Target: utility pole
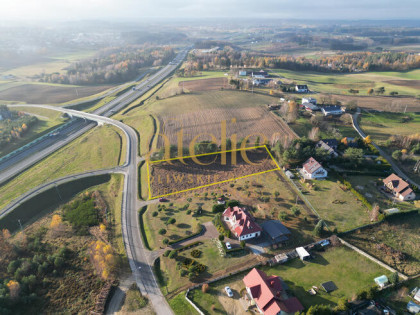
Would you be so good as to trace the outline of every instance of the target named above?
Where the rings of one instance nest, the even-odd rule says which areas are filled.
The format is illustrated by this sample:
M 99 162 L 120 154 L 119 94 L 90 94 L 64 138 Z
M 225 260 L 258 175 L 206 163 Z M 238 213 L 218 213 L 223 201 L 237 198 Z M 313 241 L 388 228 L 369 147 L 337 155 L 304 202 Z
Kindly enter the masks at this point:
M 62 202 L 63 200 L 60 193 L 56 184 L 54 184 L 56 190 L 59 197 Z
M 18 221 L 21 231 L 23 232 L 23 228 L 20 220 L 19 218 Z

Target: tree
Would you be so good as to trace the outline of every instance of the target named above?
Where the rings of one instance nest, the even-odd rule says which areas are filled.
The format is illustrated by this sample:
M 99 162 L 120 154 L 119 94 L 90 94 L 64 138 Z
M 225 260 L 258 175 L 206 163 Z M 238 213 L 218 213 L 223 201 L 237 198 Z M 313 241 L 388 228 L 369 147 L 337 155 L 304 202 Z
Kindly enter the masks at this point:
M 381 94 L 381 95 L 385 93 L 385 87 L 379 87 L 379 88 L 375 90 L 375 92 L 377 95 Z
M 166 233 L 166 229 L 160 228 L 162 229 L 159 229 L 158 233 L 161 235 L 167 234 Z
M 333 313 L 333 312 L 329 306 L 325 305 L 312 305 L 308 310 L 306 313 L 306 315 L 332 315 Z
M 373 95 L 374 91 L 374 90 L 375 89 L 371 88 L 367 91 L 368 95 Z
M 397 91 L 394 91 L 390 92 L 391 97 L 392 96 L 394 96 L 398 95 L 398 92 Z
M 106 230 L 106 228 L 105 224 L 102 223 L 98 226 L 100 227 L 100 230 L 103 234 Z
M 347 311 L 349 307 L 349 304 L 347 298 L 341 298 L 338 302 L 336 308 L 335 306 L 335 311 Z
M 51 229 L 54 230 L 55 230 L 59 229 L 62 223 L 62 219 L 60 215 L 56 214 L 54 214 L 51 221 L 50 226 Z
M 392 158 L 396 160 L 400 160 L 402 156 L 402 152 L 399 150 L 395 150 L 394 152 L 393 150 L 392 157 Z
M 288 111 L 287 118 L 287 122 L 292 123 L 294 123 L 298 117 L 298 106 L 296 102 L 294 101 L 290 101 L 288 104 Z
M 314 229 L 314 232 L 316 236 L 321 236 L 323 234 L 324 226 L 325 224 L 323 220 L 319 220 Z
M 225 205 L 221 204 L 214 204 L 212 208 L 212 212 L 215 213 L 223 212 L 225 209 Z
M 19 282 L 18 282 L 14 280 L 10 280 L 7 284 L 7 288 L 9 289 L 10 296 L 12 299 L 16 299 L 19 295 L 20 290 L 20 286 Z
M 347 148 L 344 153 L 344 157 L 349 160 L 349 162 L 355 165 L 356 165 L 360 164 L 363 159 L 363 151 L 362 149 L 354 148 Z
M 349 92 L 352 94 L 358 94 L 359 92 L 359 90 L 355 89 L 351 89 L 353 88 L 349 89 Z
M 235 200 L 232 199 L 232 200 L 227 201 L 226 204 L 227 207 L 231 207 L 240 206 L 240 205 L 239 201 Z
M 244 248 L 246 244 L 244 240 L 243 239 L 240 243 L 241 248 Z
M 393 272 L 395 273 L 392 273 L 389 279 L 391 284 L 395 285 L 398 284 L 399 280 L 399 277 L 398 272 Z
M 292 213 L 296 216 L 299 216 L 301 212 L 299 207 L 297 206 L 292 206 L 291 209 Z
M 218 238 L 220 241 L 224 241 L 224 235 L 223 234 L 219 234 Z
M 370 135 L 366 136 L 364 139 L 364 143 L 367 144 L 371 144 L 372 141 Z
M 163 244 L 166 245 L 169 243 L 169 239 L 168 238 L 164 238 L 162 241 Z

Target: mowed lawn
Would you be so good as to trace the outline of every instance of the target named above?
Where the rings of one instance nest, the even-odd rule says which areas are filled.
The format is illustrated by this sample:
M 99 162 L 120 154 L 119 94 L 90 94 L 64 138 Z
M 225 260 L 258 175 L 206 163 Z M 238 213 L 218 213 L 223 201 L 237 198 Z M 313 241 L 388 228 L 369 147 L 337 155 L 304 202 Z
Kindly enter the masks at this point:
M 4 207 L 8 203 L 19 196 L 23 193 L 39 185 L 63 176 L 91 170 L 113 167 L 123 163 L 125 158 L 125 139 L 121 132 L 115 128 L 110 126 L 105 125 L 96 128 L 57 151 L 10 181 L 0 187 L 0 208 Z M 120 145 L 123 151 L 120 158 Z M 122 146 L 120 139 L 124 139 Z
M 420 114 L 414 113 L 408 113 L 382 112 L 369 113 L 363 112 L 360 123 L 360 125 L 367 135 L 370 135 L 373 140 L 378 141 L 378 144 L 382 144 L 393 135 L 411 135 L 419 132 L 420 128 Z
M 315 185 L 317 190 L 307 190 L 305 196 L 331 229 L 337 228 L 340 233 L 369 223 L 369 210 L 356 197 L 351 191 L 342 189 L 338 183 L 338 180 L 330 175 L 326 180 L 316 181 L 312 181 Z
M 389 272 L 373 262 L 351 250 L 346 247 L 330 248 L 324 252 L 317 252 L 315 258 L 307 262 L 303 262 L 298 259 L 294 259 L 284 264 L 278 265 L 271 267 L 259 267 L 269 275 L 273 275 L 280 276 L 286 283 L 289 287 L 290 291 L 296 296 L 307 310 L 311 305 L 320 304 L 335 306 L 341 298 L 346 298 L 351 299 L 360 290 L 365 289 L 374 285 L 374 278 L 384 274 L 389 276 Z M 237 302 L 241 292 L 245 287 L 242 280 L 246 273 L 243 273 L 221 280 L 210 285 L 210 290 L 208 294 L 203 294 L 199 290 L 194 290 L 191 294 L 195 303 L 200 307 L 207 310 L 213 303 L 217 308 L 221 303 L 227 312 L 231 311 L 233 304 Z M 328 293 L 322 290 L 321 284 L 328 281 L 333 281 L 338 289 L 332 292 Z M 234 295 L 234 300 L 229 302 L 224 291 L 224 286 L 229 286 L 233 289 Z M 317 295 L 313 296 L 306 292 L 314 286 L 319 288 Z M 208 312 L 211 314 L 216 314 L 221 312 Z

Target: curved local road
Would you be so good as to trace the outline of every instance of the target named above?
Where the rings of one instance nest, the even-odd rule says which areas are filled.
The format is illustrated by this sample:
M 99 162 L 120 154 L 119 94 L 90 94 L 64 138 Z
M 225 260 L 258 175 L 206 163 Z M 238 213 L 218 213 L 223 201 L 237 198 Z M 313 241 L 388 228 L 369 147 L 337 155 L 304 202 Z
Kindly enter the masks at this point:
M 46 105 L 31 105 L 40 108 L 49 109 L 62 112 L 74 116 L 112 125 L 121 129 L 124 133 L 127 139 L 127 148 L 125 164 L 124 165 L 108 171 L 109 172 L 119 172 L 125 175 L 122 205 L 122 234 L 130 266 L 136 282 L 142 293 L 147 295 L 153 306 L 156 313 L 164 315 L 173 313 L 166 300 L 161 292 L 154 275 L 148 251 L 144 246 L 141 238 L 138 214 L 138 209 L 142 206 L 155 201 L 139 202 L 137 195 L 138 191 L 137 162 L 142 159 L 137 156 L 138 148 L 137 134 L 132 128 L 119 121 L 106 117 L 65 108 Z M 37 193 L 32 191 L 32 195 Z
M 395 172 L 399 176 L 411 184 L 417 187 L 420 187 L 420 185 L 408 177 L 398 166 L 389 155 L 376 144 L 372 141 L 372 145 L 377 149 L 381 156 L 387 160 L 387 161 L 391 166 Z M 352 115 L 352 124 L 354 128 L 363 139 L 366 138 L 366 135 L 360 127 L 358 122 L 358 118 L 361 113 L 361 112 L 360 108 L 358 108 L 356 113 Z

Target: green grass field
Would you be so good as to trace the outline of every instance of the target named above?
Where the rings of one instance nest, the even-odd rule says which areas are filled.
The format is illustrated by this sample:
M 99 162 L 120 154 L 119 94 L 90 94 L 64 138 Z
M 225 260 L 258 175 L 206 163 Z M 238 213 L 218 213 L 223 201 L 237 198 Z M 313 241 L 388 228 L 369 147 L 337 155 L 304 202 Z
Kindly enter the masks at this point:
M 32 141 L 56 128 L 60 125 L 64 123 L 64 119 L 60 119 L 60 113 L 51 113 L 51 111 L 47 111 L 48 113 L 41 111 L 34 111 L 30 108 L 20 108 L 18 109 L 36 115 L 39 121 L 34 125 L 20 138 L 15 139 L 7 145 L 0 148 L 0 157 L 5 155 Z
M 392 90 L 404 95 L 416 96 L 420 94 L 419 89 L 408 85 L 399 85 L 388 81 L 403 80 L 420 80 L 420 70 L 414 70 L 406 72 L 369 72 L 365 73 L 337 74 L 333 73 L 325 74 L 313 72 L 303 72 L 287 70 L 272 70 L 270 72 L 284 78 L 295 81 L 299 84 L 307 84 L 311 90 L 324 93 L 343 94 L 351 94 L 347 91 L 350 89 L 358 89 L 360 95 L 367 95 L 367 91 L 371 88 L 385 87 L 386 91 L 385 94 L 388 95 Z
M 0 187 L 0 209 L 12 200 L 28 190 L 41 184 L 63 176 L 85 171 L 113 167 L 124 162 L 125 153 L 121 154 L 120 159 L 120 147 L 121 143 L 120 136 L 120 131 L 112 127 L 106 125 L 101 127 L 97 127 L 83 136 L 57 151 L 48 157 Z M 125 152 L 125 145 L 121 146 Z
M 374 286 L 374 278 L 383 274 L 389 275 L 389 272 L 366 258 L 345 247 L 338 247 L 336 248 L 331 248 L 324 252 L 317 252 L 315 258 L 307 262 L 303 262 L 298 259 L 294 259 L 286 263 L 272 267 L 261 267 L 260 269 L 270 275 L 280 276 L 286 283 L 291 291 L 300 301 L 307 310 L 311 305 L 320 304 L 334 306 L 342 298 L 347 298 L 351 299 L 359 290 Z M 195 290 L 193 296 L 197 295 L 198 299 L 193 299 L 197 305 L 205 310 L 208 305 L 217 304 L 225 297 L 224 287 L 228 285 L 234 290 L 234 300 L 237 300 L 238 293 L 245 287 L 242 281 L 244 274 L 227 278 L 210 285 L 211 291 L 203 297 L 201 291 Z M 327 293 L 321 288 L 321 284 L 328 281 L 333 281 L 339 290 Z M 319 288 L 317 295 L 312 296 L 307 292 L 313 285 Z M 232 302 L 228 303 L 224 303 L 225 311 L 229 307 Z
M 336 179 L 330 175 L 326 180 L 318 181 L 311 181 L 316 185 L 316 190 L 308 190 L 304 185 L 303 187 L 307 190 L 306 197 L 332 230 L 335 227 L 341 232 L 369 223 L 369 219 L 368 210 L 349 190 L 345 191 L 341 189 Z
M 186 315 L 186 314 L 190 315 L 194 315 L 199 314 L 185 298 L 185 296 L 186 292 L 182 292 L 176 296 L 168 301 L 170 306 L 176 315 Z
M 409 135 L 417 133 L 420 129 L 420 114 L 414 113 L 407 113 L 381 112 L 376 113 L 367 112 L 363 112 L 360 123 L 361 127 L 366 134 L 371 136 L 371 138 L 379 144 L 383 144 L 391 135 Z M 405 118 L 409 121 L 404 122 Z

